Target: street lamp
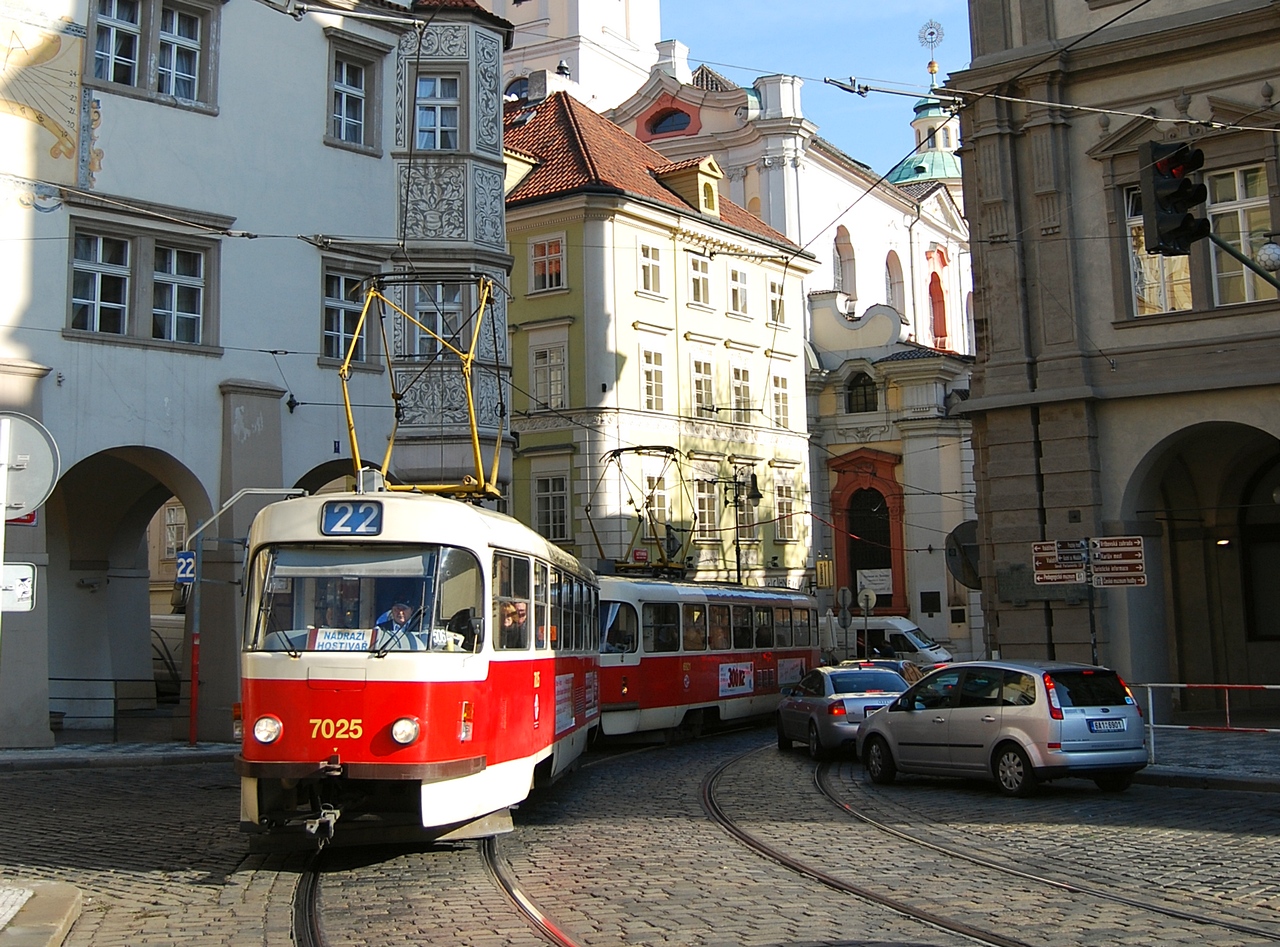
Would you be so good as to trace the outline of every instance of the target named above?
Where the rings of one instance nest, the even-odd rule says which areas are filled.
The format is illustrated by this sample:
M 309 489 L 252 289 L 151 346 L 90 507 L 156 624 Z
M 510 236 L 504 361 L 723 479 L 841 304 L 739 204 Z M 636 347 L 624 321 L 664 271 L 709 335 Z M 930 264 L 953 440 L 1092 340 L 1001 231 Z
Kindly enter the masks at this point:
M 752 471 L 747 480 L 739 476 L 749 468 L 735 468 L 733 480 L 722 481 L 725 485 L 725 502 L 733 504 L 735 519 L 734 541 L 736 562 L 737 584 L 742 586 L 741 525 L 741 516 L 740 511 L 744 497 L 755 509 L 763 497 L 759 487 L 757 475 Z

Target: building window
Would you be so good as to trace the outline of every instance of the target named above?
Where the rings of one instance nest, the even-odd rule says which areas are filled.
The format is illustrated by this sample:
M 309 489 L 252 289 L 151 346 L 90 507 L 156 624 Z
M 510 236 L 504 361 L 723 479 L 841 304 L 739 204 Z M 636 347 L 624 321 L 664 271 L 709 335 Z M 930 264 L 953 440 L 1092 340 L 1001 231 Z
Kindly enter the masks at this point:
M 795 506 L 794 481 L 790 471 L 779 470 L 775 474 L 774 496 L 775 500 L 775 541 L 780 542 L 791 542 L 796 540 L 797 532 L 794 520 Z
M 663 376 L 663 361 L 661 352 L 644 350 L 642 354 L 643 386 L 643 395 L 644 409 L 652 411 L 664 411 Z
M 878 411 L 878 395 L 876 383 L 867 373 L 857 373 L 850 380 L 846 389 L 845 408 L 847 413 L 865 413 Z
M 1251 260 L 1260 246 L 1267 242 L 1264 235 L 1271 230 L 1267 180 L 1264 167 L 1259 165 L 1203 175 L 1208 192 L 1207 210 L 1213 233 Z M 1214 304 L 1218 306 L 1276 298 L 1276 291 L 1241 263 L 1214 245 L 1211 256 L 1214 284 Z
M 216 245 L 182 245 L 171 236 L 146 233 L 104 233 L 87 226 L 76 226 L 73 241 L 70 328 L 82 331 L 196 345 L 207 343 L 211 285 L 216 259 Z M 146 319 L 144 306 L 151 300 L 151 320 Z
M 504 92 L 504 100 L 508 102 L 527 103 L 529 95 L 529 80 L 527 76 L 523 76 L 515 79 L 508 83 Z
M 204 254 L 198 251 L 156 244 L 153 286 L 153 314 L 152 337 L 156 339 L 196 344 L 200 343 L 205 293 Z
M 748 316 L 747 274 L 745 270 L 729 267 L 729 292 L 730 312 L 735 315 Z
M 641 272 L 641 288 L 644 292 L 661 295 L 662 289 L 660 248 L 642 244 L 640 248 Z
M 783 429 L 789 428 L 789 406 L 787 377 L 779 375 L 772 376 L 774 426 Z
M 177 553 L 183 549 L 186 541 L 186 533 L 187 521 L 185 508 L 180 505 L 171 505 L 164 508 L 165 540 L 164 559 L 176 559 Z
M 664 528 L 669 518 L 668 497 L 665 476 L 646 476 L 646 495 L 643 534 L 647 540 L 662 540 L 666 534 Z
M 886 258 L 885 281 L 886 303 L 901 314 L 905 314 L 903 270 L 898 256 L 895 251 L 890 251 Z
M 772 324 L 779 326 L 785 325 L 785 304 L 783 292 L 783 285 L 781 281 L 769 280 L 769 319 Z
M 72 294 L 72 328 L 123 335 L 127 331 L 130 274 L 130 244 L 127 240 L 90 234 L 76 233 L 74 243 L 73 287 Z
M 651 134 L 656 135 L 671 134 L 688 128 L 691 122 L 690 115 L 682 111 L 671 109 L 663 112 L 656 116 L 649 122 L 648 129 Z
M 361 285 L 362 277 L 334 272 L 326 272 L 324 276 L 324 310 L 322 355 L 326 358 L 344 360 L 350 350 L 352 361 L 366 361 L 366 348 L 364 336 L 356 337 L 356 331 L 363 308 L 364 296 Z
M 455 151 L 459 149 L 459 81 L 457 77 L 437 75 L 420 75 L 417 79 L 415 106 L 416 147 L 421 150 L 444 150 Z
M 757 542 L 760 538 L 758 525 L 756 505 L 744 496 L 736 504 L 736 521 L 737 531 L 736 538 L 744 542 Z
M 460 344 L 459 334 L 463 321 L 462 285 L 458 283 L 429 283 L 416 285 L 414 317 L 427 331 L 412 323 L 407 323 L 405 356 L 409 359 L 442 356 L 447 357 L 453 354 L 439 339 L 443 339 L 459 351 L 466 348 Z
M 334 59 L 332 136 L 337 140 L 362 146 L 365 142 L 366 69 L 362 64 L 353 62 L 339 56 Z
M 568 540 L 567 517 L 567 482 L 564 476 L 535 477 L 535 516 L 537 532 L 551 541 L 561 542 Z
M 732 396 L 732 417 L 734 422 L 741 423 L 750 423 L 752 409 L 750 386 L 750 372 L 746 367 L 734 366 L 733 371 Z
M 695 499 L 697 522 L 695 539 L 702 541 L 715 541 L 719 539 L 718 520 L 717 485 L 714 480 L 696 480 L 695 485 Z
M 531 351 L 534 409 L 562 409 L 566 407 L 566 353 L 564 344 L 535 348 Z
M 935 346 L 939 348 L 946 348 L 948 337 L 945 298 L 940 275 L 936 272 L 930 275 L 929 293 L 931 312 L 931 328 Z
M 690 299 L 693 304 L 704 306 L 710 306 L 709 274 L 709 261 L 707 257 L 692 255 L 688 258 L 690 262 Z
M 1189 258 L 1185 256 L 1168 256 L 1146 253 L 1141 192 L 1137 187 L 1126 192 L 1127 224 L 1134 313 L 1139 316 L 1192 309 L 1192 299 Z
M 715 198 L 716 194 L 714 186 L 709 182 L 704 182 L 702 186 L 702 209 L 709 213 L 714 213 L 716 209 L 716 205 Z
M 560 289 L 564 287 L 564 244 L 563 235 L 533 241 L 530 246 L 530 265 L 531 269 L 530 284 L 532 292 Z
M 695 359 L 692 362 L 692 376 L 694 399 L 694 412 L 696 417 L 709 417 L 715 415 L 715 401 L 714 397 L 712 364 L 709 360 Z
M 141 94 L 173 102 L 210 104 L 213 100 L 210 37 L 216 34 L 218 5 L 208 7 L 198 2 L 173 3 L 160 0 L 98 0 L 90 5 L 91 65 L 88 70 L 92 83 L 118 91 L 129 88 Z

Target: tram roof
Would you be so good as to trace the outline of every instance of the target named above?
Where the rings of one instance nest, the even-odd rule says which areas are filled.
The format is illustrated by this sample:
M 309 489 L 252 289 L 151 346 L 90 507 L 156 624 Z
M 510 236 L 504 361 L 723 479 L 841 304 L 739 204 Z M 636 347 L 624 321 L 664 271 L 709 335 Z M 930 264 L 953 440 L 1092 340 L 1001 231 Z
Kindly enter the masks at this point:
M 801 590 L 782 587 L 761 587 L 679 580 L 669 580 L 645 576 L 607 575 L 602 574 L 597 577 L 601 585 L 601 594 L 605 596 L 611 587 L 616 591 L 629 588 L 641 593 L 646 592 L 654 596 L 666 596 L 679 599 L 759 599 L 802 599 L 813 603 L 813 598 Z

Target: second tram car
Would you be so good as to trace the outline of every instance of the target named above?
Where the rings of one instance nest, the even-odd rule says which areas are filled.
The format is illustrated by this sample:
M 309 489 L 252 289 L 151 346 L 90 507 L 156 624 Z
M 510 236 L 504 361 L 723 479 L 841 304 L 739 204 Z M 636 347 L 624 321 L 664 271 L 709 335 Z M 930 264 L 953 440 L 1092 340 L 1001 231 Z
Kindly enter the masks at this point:
M 596 578 L 575 559 L 509 517 L 455 500 L 411 493 L 369 492 L 298 497 L 271 504 L 258 513 L 250 533 L 245 577 L 247 610 L 241 659 L 240 748 L 235 765 L 241 781 L 241 827 L 245 832 L 329 839 L 337 822 L 384 830 L 378 837 L 469 838 L 510 830 L 509 808 L 526 798 L 536 775 L 550 779 L 567 770 L 584 749 L 598 720 L 598 619 Z
M 793 590 L 599 575 L 602 634 L 600 659 L 601 735 L 612 736 L 682 729 L 694 733 L 727 721 L 772 714 L 777 708 L 780 688 L 796 682 L 820 661 L 816 603 L 812 597 Z

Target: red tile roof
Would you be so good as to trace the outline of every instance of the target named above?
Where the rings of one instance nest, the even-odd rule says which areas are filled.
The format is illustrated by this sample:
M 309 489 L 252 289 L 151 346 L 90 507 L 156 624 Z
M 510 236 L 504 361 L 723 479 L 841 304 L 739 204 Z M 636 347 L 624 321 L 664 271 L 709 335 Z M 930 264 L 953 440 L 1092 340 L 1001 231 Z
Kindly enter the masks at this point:
M 504 144 L 522 153 L 537 156 L 539 163 L 507 196 L 507 205 L 518 205 L 581 191 L 610 192 L 656 202 L 705 219 L 713 220 L 657 180 L 653 172 L 697 162 L 671 163 L 670 159 L 642 142 L 565 93 L 558 91 L 540 103 L 507 105 L 504 116 Z M 720 222 L 773 243 L 796 248 L 789 239 L 731 201 L 720 198 Z

